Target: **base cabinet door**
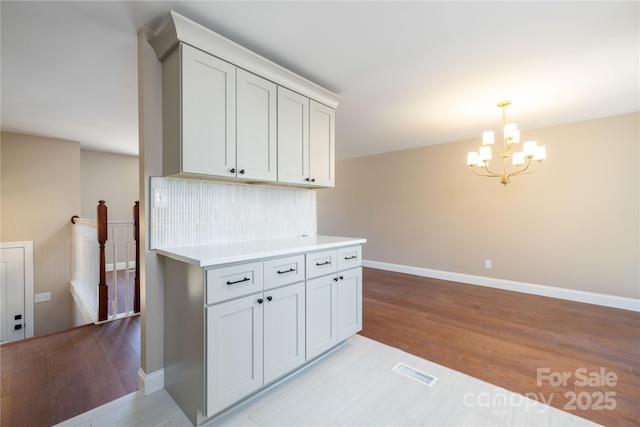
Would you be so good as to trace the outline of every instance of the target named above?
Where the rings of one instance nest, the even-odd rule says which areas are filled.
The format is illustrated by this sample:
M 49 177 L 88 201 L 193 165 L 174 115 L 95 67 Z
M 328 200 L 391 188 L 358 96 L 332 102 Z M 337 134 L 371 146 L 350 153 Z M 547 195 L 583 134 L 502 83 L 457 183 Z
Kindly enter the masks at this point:
M 334 275 L 330 275 L 307 281 L 306 286 L 306 346 L 307 360 L 321 354 L 336 345 L 338 341 L 337 330 L 337 282 Z
M 264 384 L 268 383 L 282 376 L 300 366 L 306 361 L 305 354 L 305 282 L 295 284 L 276 289 L 265 291 L 264 298 Z
M 206 307 L 207 336 L 206 355 L 206 408 L 207 416 L 214 414 L 238 401 L 263 386 L 263 314 L 262 293 L 223 303 Z
M 342 341 L 362 330 L 362 268 L 355 268 L 338 273 L 337 292 L 337 304 L 338 342 Z

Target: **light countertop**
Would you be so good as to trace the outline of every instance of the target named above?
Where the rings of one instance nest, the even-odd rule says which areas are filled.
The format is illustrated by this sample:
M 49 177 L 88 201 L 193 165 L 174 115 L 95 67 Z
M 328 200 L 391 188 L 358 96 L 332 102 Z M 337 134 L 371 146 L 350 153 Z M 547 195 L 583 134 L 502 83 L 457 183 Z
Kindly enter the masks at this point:
M 202 245 L 182 247 L 158 249 L 157 253 L 164 256 L 200 267 L 207 267 L 231 263 L 249 261 L 264 258 L 292 255 L 298 253 L 332 249 L 347 246 L 365 244 L 367 239 L 316 235 L 274 239 Z

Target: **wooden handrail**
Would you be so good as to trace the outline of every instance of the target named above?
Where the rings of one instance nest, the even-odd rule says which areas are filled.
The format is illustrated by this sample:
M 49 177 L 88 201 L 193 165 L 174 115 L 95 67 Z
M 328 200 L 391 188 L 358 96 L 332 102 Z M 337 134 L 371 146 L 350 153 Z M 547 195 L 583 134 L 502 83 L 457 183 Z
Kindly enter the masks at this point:
M 140 264 L 140 251 L 139 242 L 140 238 L 139 219 L 139 201 L 136 201 L 133 208 L 134 231 L 135 251 L 135 267 L 134 290 L 134 312 L 139 313 L 140 311 L 140 282 L 139 278 Z
M 97 239 L 99 244 L 100 252 L 98 295 L 98 321 L 105 321 L 108 317 L 108 288 L 106 282 L 106 272 L 105 249 L 105 245 L 108 238 L 108 222 L 107 207 L 104 200 L 100 200 L 97 209 Z

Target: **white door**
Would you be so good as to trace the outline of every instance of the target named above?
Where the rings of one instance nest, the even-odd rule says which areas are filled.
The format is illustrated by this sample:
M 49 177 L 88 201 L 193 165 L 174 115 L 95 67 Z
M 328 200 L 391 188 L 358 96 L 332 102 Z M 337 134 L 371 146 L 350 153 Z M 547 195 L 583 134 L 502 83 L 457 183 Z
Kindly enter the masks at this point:
M 335 110 L 312 100 L 310 102 L 310 115 L 309 124 L 310 130 L 309 149 L 311 185 L 331 187 L 335 186 Z
M 182 152 L 183 172 L 188 173 L 235 177 L 236 159 L 236 67 L 211 55 L 186 45 L 181 45 L 182 53 Z
M 309 179 L 309 99 L 297 93 L 282 87 L 278 87 L 278 115 L 277 120 L 278 126 L 277 130 L 278 140 L 278 181 L 295 184 L 307 184 Z
M 264 314 L 264 380 L 265 384 L 293 370 L 305 362 L 305 283 L 302 282 L 280 288 L 265 291 Z
M 276 138 L 277 96 L 276 84 L 238 68 L 237 73 L 237 143 L 236 147 L 237 155 L 237 177 L 246 179 L 275 182 L 277 178 L 277 142 Z
M 9 342 L 19 340 L 33 336 L 33 249 L 32 242 L 19 242 L 15 243 L 0 243 L 0 342 Z
M 206 355 L 206 408 L 207 416 L 214 414 L 231 405 L 259 388 L 263 386 L 263 295 L 260 293 L 219 304 L 206 307 L 207 334 Z
M 306 288 L 306 355 L 308 360 L 327 351 L 338 343 L 337 336 L 337 285 L 336 276 L 332 275 L 314 279 L 307 281 Z
M 362 329 L 362 268 L 355 268 L 338 273 L 337 292 L 337 304 L 338 342 L 342 341 L 348 338 Z

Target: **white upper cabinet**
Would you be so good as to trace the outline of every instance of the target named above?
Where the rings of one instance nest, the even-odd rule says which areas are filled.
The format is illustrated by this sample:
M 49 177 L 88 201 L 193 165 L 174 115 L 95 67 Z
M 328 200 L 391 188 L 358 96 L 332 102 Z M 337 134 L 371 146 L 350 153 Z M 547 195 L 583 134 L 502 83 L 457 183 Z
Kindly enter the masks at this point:
M 311 187 L 334 187 L 335 129 L 335 109 L 341 100 L 337 95 L 196 23 L 172 11 L 158 27 L 149 40 L 163 66 L 163 172 L 165 176 L 178 175 L 215 177 L 253 182 L 279 182 L 284 184 Z
M 302 185 L 307 183 L 306 179 L 309 178 L 309 99 L 297 93 L 279 86 L 278 91 L 278 182 Z
M 163 63 L 163 80 L 164 96 L 163 103 L 164 139 L 163 166 L 165 175 L 184 174 L 233 176 L 231 169 L 235 168 L 236 160 L 236 99 L 235 95 L 236 79 L 236 67 L 226 62 L 186 45 L 180 45 Z
M 282 87 L 278 87 L 278 182 L 316 187 L 333 187 L 335 182 L 334 175 L 335 153 L 335 110 L 297 93 Z
M 309 177 L 311 182 L 317 186 L 332 187 L 335 185 L 334 169 L 335 167 L 335 110 L 312 100 L 310 102 L 310 110 L 309 127 L 310 131 L 309 144 Z
M 251 180 L 268 181 L 277 181 L 277 135 L 276 131 L 277 103 L 277 85 L 267 80 L 238 68 L 237 73 L 237 138 L 236 151 L 237 155 L 236 170 L 238 177 Z

